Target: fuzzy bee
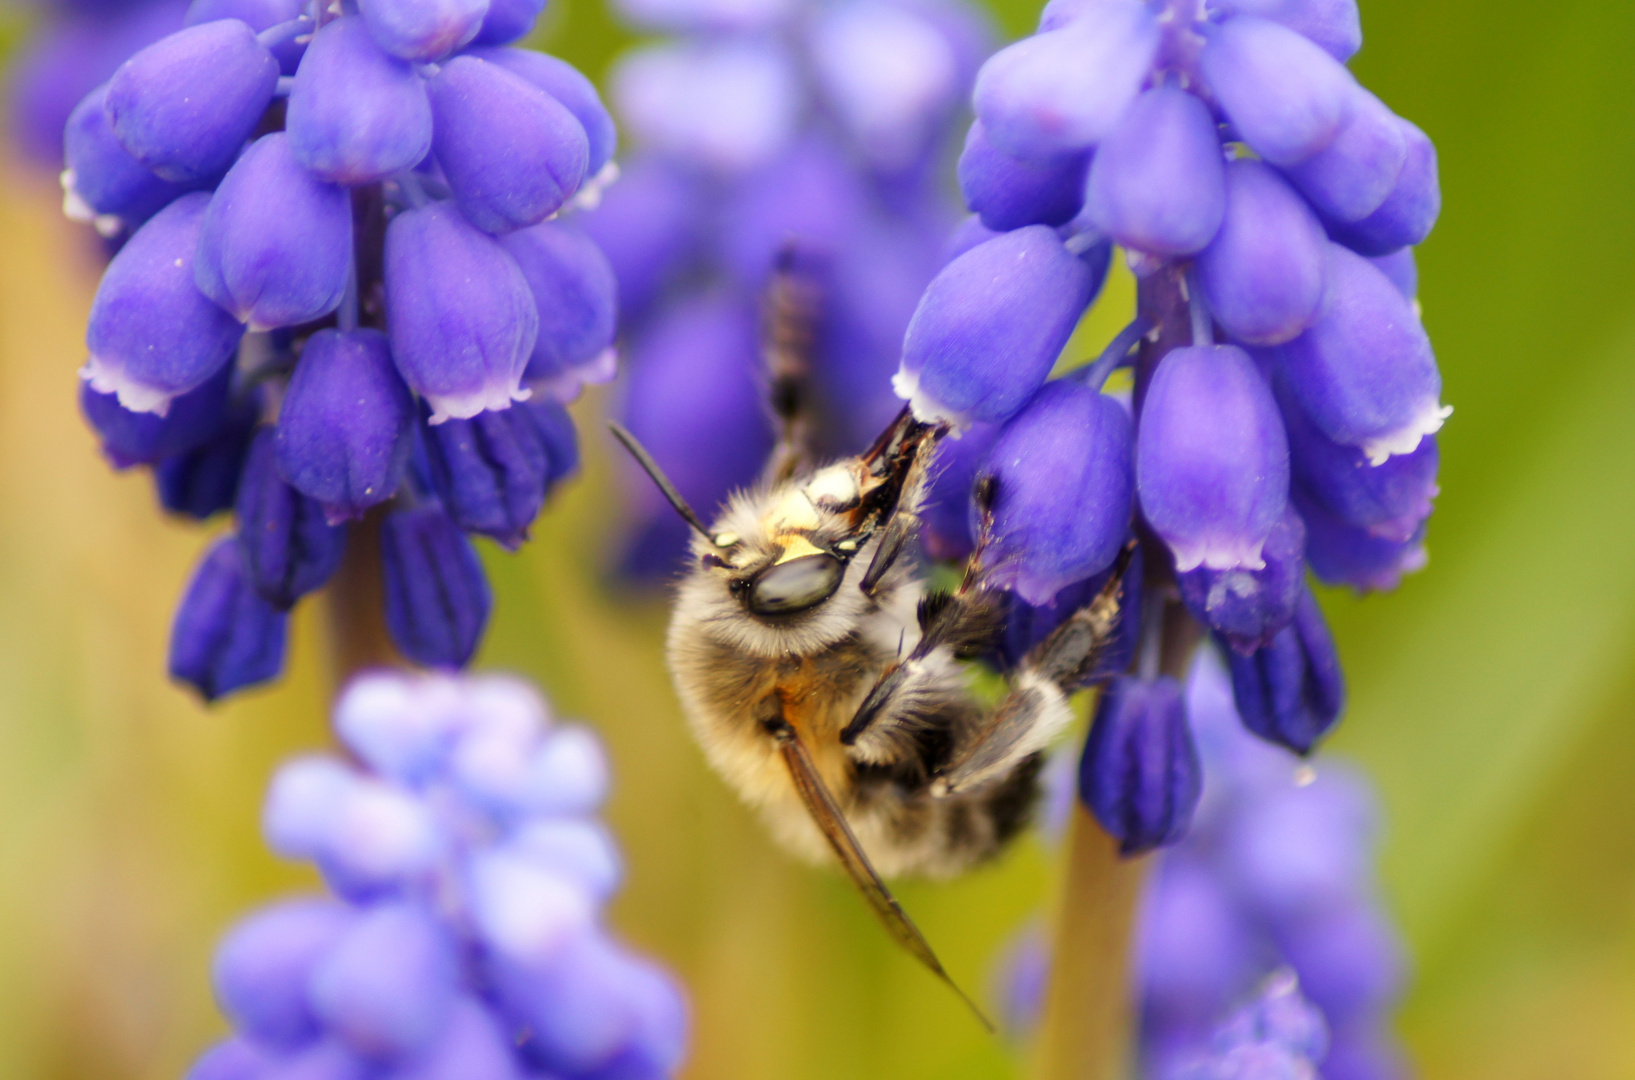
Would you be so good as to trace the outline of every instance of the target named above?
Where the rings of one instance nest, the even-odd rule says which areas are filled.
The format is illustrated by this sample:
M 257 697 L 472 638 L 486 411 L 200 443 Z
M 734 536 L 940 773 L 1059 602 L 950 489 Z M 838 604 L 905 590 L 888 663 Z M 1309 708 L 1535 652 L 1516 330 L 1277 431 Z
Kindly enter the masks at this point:
M 714 768 L 761 814 L 783 846 L 812 861 L 836 856 L 895 939 L 966 1000 L 880 876 L 949 877 L 992 858 L 1027 825 L 1036 799 L 1043 752 L 1073 719 L 1068 698 L 1092 672 L 1116 629 L 1127 550 L 1104 588 L 1010 670 L 999 702 L 986 704 L 970 688 L 965 661 L 989 653 L 1004 624 L 1008 594 L 988 584 L 980 539 L 956 590 L 928 593 L 915 545 L 935 450 L 948 429 L 918 421 L 905 409 L 862 455 L 821 465 L 813 460 L 804 405 L 808 322 L 798 279 L 786 269 L 773 280 L 768 355 L 770 397 L 780 436 L 759 485 L 734 495 L 709 525 L 691 509 L 636 440 L 616 424 L 612 430 L 693 530 L 689 563 L 677 591 L 667 642 L 669 667 L 692 730 Z M 983 519 L 995 493 L 980 483 L 974 497 Z

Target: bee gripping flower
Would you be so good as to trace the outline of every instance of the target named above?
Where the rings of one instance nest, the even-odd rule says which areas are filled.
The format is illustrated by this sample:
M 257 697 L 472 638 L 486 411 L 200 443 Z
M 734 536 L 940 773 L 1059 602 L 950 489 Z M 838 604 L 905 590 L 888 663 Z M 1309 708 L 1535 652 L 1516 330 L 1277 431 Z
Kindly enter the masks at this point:
M 991 521 L 983 554 L 992 584 L 1010 589 L 1030 604 L 1046 604 L 1063 588 L 1109 567 L 1128 534 L 1132 506 L 1131 439 L 1128 415 L 1115 400 L 1077 382 L 1061 380 L 1047 384 L 1000 432 L 977 471 L 976 485 L 991 487 Z
M 321 504 L 332 522 L 357 517 L 370 507 L 385 501 L 397 491 L 410 450 L 414 404 L 395 368 L 385 335 L 373 329 L 323 330 L 308 339 L 281 406 L 276 428 L 277 463 L 282 476 L 296 489 Z
M 346 189 L 323 182 L 297 163 L 284 133 L 273 133 L 260 138 L 237 160 L 215 192 L 205 213 L 194 267 L 196 283 L 202 293 L 255 329 L 291 326 L 313 321 L 335 310 L 345 294 L 353 260 L 353 234 L 350 198 Z
M 1262 569 L 1262 546 L 1286 511 L 1289 482 L 1288 444 L 1275 400 L 1250 357 L 1234 346 L 1191 346 L 1170 351 L 1158 364 L 1141 407 L 1136 450 L 1137 491 L 1143 516 L 1173 552 L 1177 572 L 1184 573 L 1202 565 L 1212 570 Z
M 184 183 L 204 180 L 224 173 L 254 129 L 273 96 L 281 68 L 247 24 L 237 19 L 222 19 L 182 29 L 137 53 L 114 74 L 107 87 L 105 105 L 115 136 L 132 155 L 164 179 Z
M 288 617 L 257 594 L 246 570 L 237 538 L 228 534 L 218 539 L 202 559 L 177 611 L 170 640 L 169 669 L 172 677 L 193 686 L 207 700 L 214 700 L 235 690 L 273 678 L 282 667 Z
M 197 193 L 182 196 L 147 222 L 114 258 L 104 274 L 92 306 L 86 338 L 90 355 L 82 375 L 95 391 L 116 394 L 121 405 L 133 411 L 164 414 L 173 398 L 201 385 L 226 365 L 244 329 L 233 317 L 201 294 L 194 283 L 193 264 L 210 195 Z
M 1016 414 L 1042 384 L 1098 285 L 1093 270 L 1065 248 L 1053 230 L 1044 226 L 1031 226 L 1000 235 L 967 251 L 947 264 L 928 286 L 905 333 L 901 366 L 893 382 L 898 395 L 908 401 L 923 421 L 944 420 L 963 426 L 973 422 L 1001 422 Z
M 326 24 L 316 33 L 299 65 L 287 105 L 286 126 L 292 151 L 299 162 L 318 177 L 331 183 L 355 185 L 379 181 L 418 164 L 430 151 L 433 134 L 432 113 L 424 82 L 409 64 L 380 50 L 359 15 L 344 15 Z
M 1084 750 L 1078 781 L 1079 796 L 1106 830 L 1119 842 L 1122 853 L 1129 855 L 1176 842 L 1184 836 L 1203 787 L 1201 768 L 1188 723 L 1182 685 L 1166 675 L 1150 680 L 1127 676 L 1113 680 L 1102 694 Z

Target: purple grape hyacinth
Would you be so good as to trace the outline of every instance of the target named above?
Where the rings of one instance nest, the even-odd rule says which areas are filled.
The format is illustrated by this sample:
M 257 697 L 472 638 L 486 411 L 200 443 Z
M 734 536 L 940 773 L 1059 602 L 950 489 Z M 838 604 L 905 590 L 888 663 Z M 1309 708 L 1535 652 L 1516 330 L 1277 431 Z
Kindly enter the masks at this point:
M 617 286 L 605 255 L 572 221 L 614 176 L 612 122 L 589 82 L 562 61 L 504 45 L 527 32 L 541 5 L 470 0 L 373 0 L 343 9 L 303 0 L 200 0 L 109 66 L 63 121 L 65 209 L 96 226 L 114 250 L 88 321 L 83 407 L 116 467 L 151 466 L 166 509 L 200 518 L 236 507 L 238 559 L 213 548 L 175 618 L 172 674 L 211 698 L 276 676 L 282 656 L 283 613 L 335 571 L 346 543 L 380 532 L 387 626 L 400 651 L 423 665 L 462 667 L 479 644 L 491 603 L 470 533 L 518 546 L 553 488 L 576 469 L 578 448 L 563 404 L 612 375 Z M 373 514 L 367 534 L 345 527 Z
M 612 97 L 638 151 L 584 226 L 614 263 L 631 346 L 621 417 L 695 506 L 717 506 L 733 488 L 751 481 L 772 435 L 760 391 L 763 293 L 781 252 L 788 250 L 808 291 L 813 399 L 826 454 L 854 453 L 865 447 L 898 410 L 889 385 L 917 299 L 942 263 L 943 244 L 956 216 L 939 171 L 990 32 L 966 0 L 805 0 L 723 5 L 715 0 L 618 0 L 614 7 L 634 28 L 670 35 L 626 53 L 611 72 Z M 656 579 L 670 575 L 685 548 L 685 526 L 649 497 L 645 479 L 631 485 L 632 528 L 620 565 L 634 577 Z M 1087 284 L 1061 286 L 1070 308 Z M 1078 311 L 1055 316 L 1064 338 Z M 1037 353 L 1053 352 L 1061 341 L 1043 341 Z
M 316 863 L 329 893 L 286 898 L 245 917 L 221 940 L 211 969 L 217 1000 L 235 1030 L 196 1062 L 188 1080 L 271 1080 L 275 1077 L 387 1077 L 420 1080 L 509 1080 L 548 1076 L 571 1080 L 662 1080 L 675 1074 L 686 1052 L 688 1021 L 685 994 L 668 971 L 620 943 L 603 923 L 600 911 L 617 889 L 623 873 L 617 846 L 595 814 L 607 791 L 607 767 L 600 744 L 585 728 L 556 724 L 543 700 L 525 682 L 504 676 L 458 677 L 377 672 L 356 677 L 335 705 L 334 726 L 351 759 L 321 754 L 292 760 L 273 777 L 262 822 L 269 845 L 284 856 Z
M 1138 1076 L 1146 1080 L 1397 1080 L 1406 1075 L 1389 1020 L 1406 982 L 1401 938 L 1380 905 L 1373 871 L 1378 814 L 1372 793 L 1358 770 L 1332 759 L 1314 769 L 1249 734 L 1233 703 L 1232 682 L 1219 658 L 1204 649 L 1189 674 L 1183 696 L 1205 777 L 1189 834 L 1158 856 L 1139 910 L 1136 968 L 1140 1025 Z M 1010 1034 L 1021 1039 L 1030 1033 L 1040 1018 L 1051 962 L 1044 934 L 1036 924 L 1021 933 L 1002 959 L 997 996 Z M 1053 802 L 1072 799 L 1071 782 L 1057 784 Z
M 1425 563 L 1423 541 L 1436 490 L 1436 433 L 1448 415 L 1429 338 L 1420 321 L 1412 247 L 1427 237 L 1440 205 L 1434 146 L 1359 84 L 1344 64 L 1362 43 L 1356 2 L 1199 4 L 1190 0 L 1051 0 L 1034 35 L 996 52 L 978 72 L 959 178 L 972 216 L 953 238 L 949 259 L 923 293 L 906 333 L 894 388 L 918 418 L 981 444 L 941 451 L 951 466 L 932 485 L 925 550 L 934 558 L 976 557 L 983 586 L 1011 592 L 1012 621 L 1045 634 L 1127 544 L 1140 548 L 1143 581 L 1129 584 L 1119 636 L 1139 677 L 1113 684 L 1083 759 L 1084 799 L 1130 854 L 1175 839 L 1184 828 L 1184 711 L 1137 705 L 1184 668 L 1197 641 L 1211 633 L 1231 654 L 1239 708 L 1252 732 L 1306 755 L 1341 716 L 1345 692 L 1336 650 L 1306 576 L 1364 591 L 1391 587 Z M 1114 244 L 1137 279 L 1137 311 L 1096 361 L 1051 379 L 1064 344 L 1097 294 Z M 1128 422 L 1100 427 L 1052 405 L 1070 386 Z M 1105 389 L 1112 371 L 1131 368 L 1129 397 Z

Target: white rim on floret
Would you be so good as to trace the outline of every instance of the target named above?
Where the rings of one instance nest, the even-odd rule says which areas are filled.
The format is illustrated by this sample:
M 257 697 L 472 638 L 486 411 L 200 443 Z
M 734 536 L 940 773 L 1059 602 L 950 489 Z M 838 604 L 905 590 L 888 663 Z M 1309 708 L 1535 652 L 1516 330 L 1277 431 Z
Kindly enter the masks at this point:
M 1430 399 L 1409 422 L 1398 428 L 1365 441 L 1360 448 L 1368 457 L 1371 465 L 1377 466 L 1386 462 L 1391 456 L 1411 453 L 1417 449 L 1424 436 L 1436 433 L 1453 411 L 1452 407 L 1439 405 L 1435 399 Z
M 121 406 L 130 411 L 166 416 L 171 401 L 177 396 L 174 392 L 161 389 L 134 379 L 119 365 L 93 355 L 89 356 L 79 375 L 97 392 L 105 394 L 112 393 L 116 395 Z

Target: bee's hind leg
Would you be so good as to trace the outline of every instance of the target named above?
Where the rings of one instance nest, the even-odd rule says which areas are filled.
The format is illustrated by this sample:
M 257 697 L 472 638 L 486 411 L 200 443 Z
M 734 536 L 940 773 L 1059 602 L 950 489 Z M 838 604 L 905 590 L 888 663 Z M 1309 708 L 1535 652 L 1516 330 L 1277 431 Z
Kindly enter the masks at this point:
M 1044 750 L 1073 720 L 1068 698 L 1092 673 L 1116 631 L 1123 592 L 1122 580 L 1134 548 L 1127 548 L 1104 588 L 1091 601 L 1076 611 L 1027 656 L 1011 678 L 1009 691 L 973 733 L 956 747 L 948 766 L 933 777 L 933 793 L 939 796 L 986 783 L 1005 775 L 1030 756 Z

